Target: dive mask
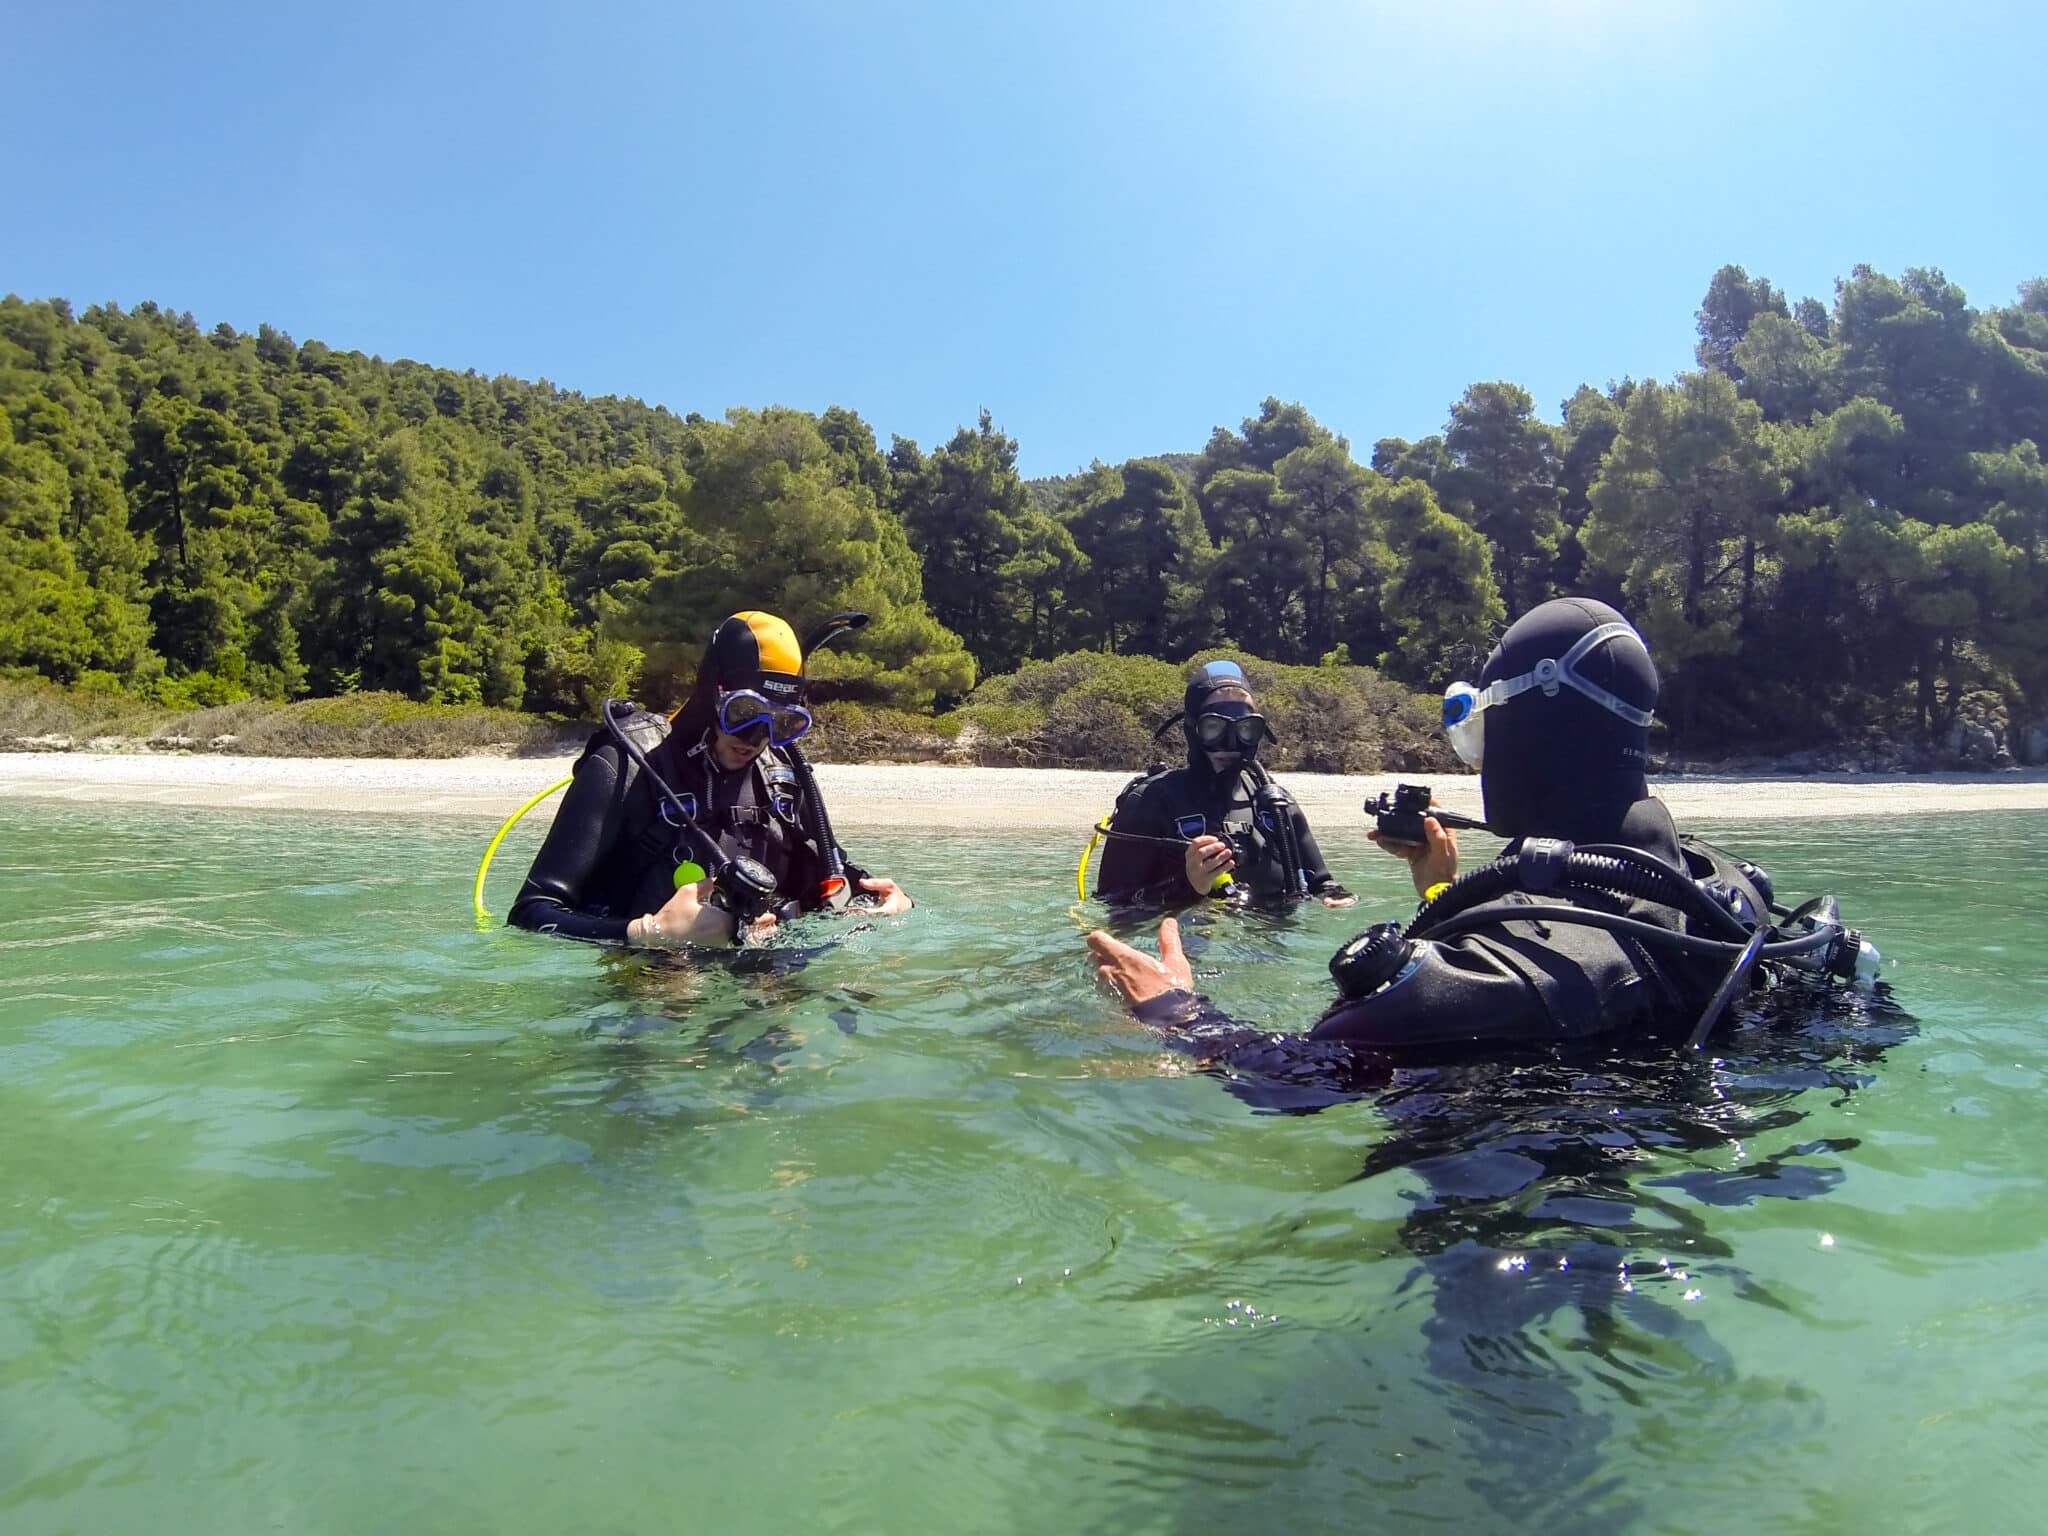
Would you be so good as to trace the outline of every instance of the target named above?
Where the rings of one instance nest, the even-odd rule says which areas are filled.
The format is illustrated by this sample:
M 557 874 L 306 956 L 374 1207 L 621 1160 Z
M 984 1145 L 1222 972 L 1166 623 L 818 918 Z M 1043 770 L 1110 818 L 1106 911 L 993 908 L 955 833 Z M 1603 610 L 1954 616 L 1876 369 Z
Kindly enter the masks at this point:
M 1643 642 L 1630 625 L 1616 622 L 1598 626 L 1577 640 L 1561 657 L 1542 659 L 1528 672 L 1516 677 L 1497 680 L 1481 689 L 1464 682 L 1453 683 L 1443 695 L 1442 718 L 1449 741 L 1459 758 L 1472 769 L 1484 766 L 1484 711 L 1538 687 L 1548 696 L 1555 696 L 1560 686 L 1571 688 L 1632 725 L 1649 727 L 1653 714 L 1637 707 L 1580 675 L 1574 665 L 1604 642 L 1626 636 Z
M 752 690 L 738 690 L 722 694 L 719 702 L 718 723 L 720 731 L 737 736 L 766 729 L 771 746 L 786 746 L 801 738 L 812 726 L 811 714 L 800 705 L 771 703 L 765 696 Z
M 1193 724 L 1196 743 L 1205 751 L 1253 752 L 1266 735 L 1266 723 L 1263 716 L 1253 713 L 1237 716 L 1228 716 L 1218 713 L 1204 713 L 1197 716 Z

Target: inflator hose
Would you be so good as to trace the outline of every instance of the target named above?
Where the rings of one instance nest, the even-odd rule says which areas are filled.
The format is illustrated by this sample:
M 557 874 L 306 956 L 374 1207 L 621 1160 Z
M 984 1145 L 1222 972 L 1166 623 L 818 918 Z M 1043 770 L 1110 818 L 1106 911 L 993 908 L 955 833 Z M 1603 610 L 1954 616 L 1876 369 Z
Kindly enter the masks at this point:
M 827 866 L 828 876 L 844 879 L 844 862 L 834 836 L 826 806 L 807 758 L 793 742 L 782 749 L 798 773 L 805 791 L 805 814 L 806 830 L 818 845 Z
M 1263 765 L 1254 760 L 1250 766 L 1254 782 L 1253 809 L 1255 827 L 1261 801 L 1278 811 L 1277 836 L 1287 890 L 1290 895 L 1301 896 L 1307 893 L 1307 877 L 1295 827 L 1291 797 L 1271 780 Z

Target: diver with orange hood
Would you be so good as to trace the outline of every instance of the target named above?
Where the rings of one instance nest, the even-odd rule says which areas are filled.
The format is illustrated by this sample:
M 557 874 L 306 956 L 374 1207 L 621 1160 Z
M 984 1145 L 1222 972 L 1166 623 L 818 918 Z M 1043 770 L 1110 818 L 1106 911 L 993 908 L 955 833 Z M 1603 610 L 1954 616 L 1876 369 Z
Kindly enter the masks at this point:
M 854 901 L 883 916 L 911 909 L 912 899 L 897 884 L 852 864 L 838 843 L 809 763 L 796 744 L 813 722 L 803 703 L 805 655 L 866 623 L 865 614 L 838 614 L 802 645 L 786 621 L 765 612 L 743 610 L 714 629 L 688 700 L 672 719 L 607 699 L 604 725 L 579 756 L 570 787 L 507 919 L 514 925 L 592 942 L 651 948 L 725 944 L 807 912 L 842 909 Z

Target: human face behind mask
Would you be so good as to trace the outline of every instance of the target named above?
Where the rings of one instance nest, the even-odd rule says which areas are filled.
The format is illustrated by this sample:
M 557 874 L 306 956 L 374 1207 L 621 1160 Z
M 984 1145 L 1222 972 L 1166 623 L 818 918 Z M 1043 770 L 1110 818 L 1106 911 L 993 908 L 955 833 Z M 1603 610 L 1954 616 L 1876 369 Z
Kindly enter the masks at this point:
M 1191 722 L 1190 731 L 1213 772 L 1220 775 L 1240 767 L 1256 749 L 1264 734 L 1265 723 L 1247 700 L 1226 697 L 1204 705 Z

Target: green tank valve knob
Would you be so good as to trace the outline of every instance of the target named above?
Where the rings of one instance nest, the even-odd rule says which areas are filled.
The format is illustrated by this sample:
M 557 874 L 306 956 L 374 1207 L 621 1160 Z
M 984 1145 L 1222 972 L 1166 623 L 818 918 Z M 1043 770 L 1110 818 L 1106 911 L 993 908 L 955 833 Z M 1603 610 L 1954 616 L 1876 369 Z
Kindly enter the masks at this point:
M 676 889 L 701 882 L 707 878 L 707 872 L 697 863 L 687 860 L 677 866 L 674 875 L 674 884 Z

